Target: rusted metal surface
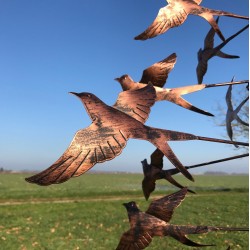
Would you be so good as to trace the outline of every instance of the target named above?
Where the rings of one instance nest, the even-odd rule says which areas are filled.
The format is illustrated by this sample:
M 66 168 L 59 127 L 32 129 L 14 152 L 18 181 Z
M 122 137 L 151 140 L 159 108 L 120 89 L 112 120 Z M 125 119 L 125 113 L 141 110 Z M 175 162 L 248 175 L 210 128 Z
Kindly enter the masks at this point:
M 198 53 L 198 64 L 196 70 L 198 84 L 202 84 L 203 78 L 207 71 L 208 66 L 208 62 L 212 57 L 216 56 L 227 59 L 232 59 L 239 58 L 239 56 L 231 55 L 222 52 L 221 49 L 230 41 L 241 33 L 248 28 L 249 28 L 249 25 L 246 25 L 246 26 L 233 35 L 228 38 L 223 42 L 222 43 L 215 47 L 214 46 L 214 39 L 215 31 L 212 27 L 207 34 L 204 41 L 204 48 L 199 50 Z M 219 17 L 218 17 L 216 21 L 216 23 L 218 23 Z
M 159 10 L 158 14 L 153 22 L 144 32 L 139 35 L 135 37 L 135 40 L 145 40 L 159 35 L 164 33 L 171 28 L 179 26 L 184 23 L 187 18 L 189 14 L 199 16 L 204 18 L 212 27 L 221 39 L 225 42 L 225 39 L 219 27 L 214 19 L 214 16 L 227 16 L 237 18 L 246 19 L 250 18 L 246 16 L 243 16 L 228 12 L 220 10 L 215 10 L 207 8 L 200 6 L 201 0 L 167 0 L 168 4 L 164 7 Z
M 236 109 L 233 108 L 232 99 L 232 85 L 230 85 L 226 94 L 227 111 L 226 116 L 226 125 L 227 133 L 231 141 L 233 141 L 233 135 L 232 122 L 235 120 L 241 124 L 245 126 L 249 126 L 249 124 L 241 119 L 238 115 L 239 112 L 244 104 L 248 101 L 249 97 L 249 96 L 240 103 Z M 238 146 L 236 145 L 235 145 L 236 147 Z
M 139 82 L 142 83 L 146 84 L 151 83 L 153 86 L 162 88 L 166 83 L 169 74 L 174 67 L 175 64 L 177 59 L 177 55 L 173 52 L 171 55 L 164 59 L 160 61 L 153 64 L 143 71 L 141 79 Z M 139 85 L 137 86 L 130 76 L 126 75 L 123 76 L 115 79 L 117 81 L 121 84 L 123 91 L 134 89 L 138 89 L 143 87 Z M 128 76 L 128 79 L 126 79 L 126 76 Z M 144 85 L 143 85 L 144 88 L 146 86 Z
M 188 179 L 193 181 L 193 177 L 178 159 L 167 142 L 172 141 L 199 140 L 247 146 L 249 143 L 241 142 L 234 142 L 227 140 L 198 136 L 188 133 L 174 131 L 155 128 L 143 125 L 150 114 L 150 107 L 154 104 L 156 97 L 154 87 L 149 83 L 145 88 L 123 92 L 119 94 L 117 101 L 113 106 L 108 106 L 97 97 L 90 93 L 72 93 L 80 99 L 89 115 L 92 120 L 92 124 L 88 127 L 77 132 L 68 148 L 60 158 L 51 166 L 47 169 L 37 174 L 25 179 L 29 182 L 32 182 L 41 185 L 48 185 L 56 183 L 60 183 L 66 181 L 72 177 L 81 175 L 87 171 L 97 163 L 105 162 L 114 158 L 121 153 L 129 138 L 144 140 L 148 141 L 158 148 L 181 173 Z
M 165 179 L 173 185 L 179 188 L 183 188 L 183 186 L 175 180 L 172 176 L 180 172 L 177 168 L 164 170 L 163 167 L 163 160 L 164 154 L 158 149 L 156 149 L 151 155 L 151 160 L 150 164 L 148 164 L 146 159 L 145 159 L 141 162 L 142 164 L 144 176 L 142 183 L 142 188 L 146 201 L 149 198 L 151 193 L 155 190 L 156 182 L 156 181 L 161 179 Z M 219 159 L 217 160 L 206 162 L 201 163 L 189 166 L 185 166 L 186 169 L 191 169 L 203 166 L 205 166 L 218 163 L 245 157 L 247 157 L 250 155 L 247 153 L 231 157 Z M 188 189 L 188 191 L 194 193 L 193 191 Z
M 183 189 L 170 195 L 165 196 L 162 198 L 152 201 L 148 208 L 146 212 L 140 211 L 137 205 L 134 201 L 127 203 L 122 204 L 126 207 L 128 215 L 130 225 L 130 229 L 122 235 L 116 250 L 122 250 L 129 249 L 133 250 L 144 249 L 149 246 L 152 241 L 153 237 L 160 236 L 160 237 L 167 236 L 172 237 L 181 243 L 185 245 L 196 247 L 207 246 L 213 246 L 211 245 L 199 244 L 187 238 L 186 235 L 193 234 L 202 234 L 213 231 L 248 231 L 248 228 L 225 227 L 207 226 L 178 225 L 170 224 L 169 222 L 171 219 L 174 212 L 175 208 L 179 206 L 184 199 L 187 193 L 187 188 L 183 188 Z
M 87 128 L 79 130 L 75 135 L 69 147 L 64 153 L 52 166 L 38 174 L 26 179 L 27 181 L 36 183 L 42 185 L 46 185 L 63 182 L 74 176 L 78 176 L 86 172 L 97 163 L 104 162 L 113 159 L 122 152 L 130 135 L 128 130 L 131 128 L 141 127 L 148 117 L 150 111 L 150 107 L 155 103 L 155 93 L 154 89 L 150 84 L 147 87 L 139 90 L 123 92 L 120 94 L 113 108 L 105 104 L 98 98 L 94 95 L 90 93 L 72 93 L 80 99 L 84 106 L 92 121 L 92 124 Z M 146 98 L 141 98 L 142 96 Z
M 175 88 L 163 88 L 166 82 L 170 69 L 172 69 L 176 61 L 176 56 L 174 53 L 162 61 L 156 63 L 144 70 L 141 78 L 139 82 L 135 82 L 132 77 L 126 74 L 114 79 L 119 82 L 123 90 L 123 91 L 139 89 L 145 87 L 145 84 L 152 83 L 154 86 L 156 93 L 156 101 L 168 101 L 180 106 L 186 109 L 205 115 L 210 116 L 214 116 L 209 112 L 205 111 L 193 105 L 184 99 L 182 96 L 183 95 L 191 93 L 202 90 L 206 88 L 216 87 L 229 85 L 249 83 L 249 80 L 246 80 L 230 82 L 211 84 L 198 84 L 192 85 Z
M 210 116 L 214 116 L 212 114 L 197 107 L 196 107 L 184 99 L 181 95 L 182 95 L 198 91 L 205 88 L 205 86 L 197 85 L 198 84 L 195 85 L 177 88 L 169 89 L 155 86 L 156 96 L 156 101 L 161 101 L 166 100 L 178 105 L 186 109 L 202 114 Z M 146 83 L 142 82 L 136 82 L 128 75 L 124 75 L 118 78 L 115 78 L 121 85 L 123 89 L 129 89 L 129 90 L 142 88 L 144 87 Z M 126 86 L 126 88 L 123 87 Z

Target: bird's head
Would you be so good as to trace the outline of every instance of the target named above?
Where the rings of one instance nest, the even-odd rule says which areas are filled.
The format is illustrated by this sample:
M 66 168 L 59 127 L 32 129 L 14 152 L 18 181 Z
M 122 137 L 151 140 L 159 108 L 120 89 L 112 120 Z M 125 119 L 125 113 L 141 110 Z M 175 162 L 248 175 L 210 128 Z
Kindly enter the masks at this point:
M 84 106 L 86 110 L 90 116 L 92 120 L 95 120 L 98 115 L 99 114 L 102 107 L 104 103 L 97 97 L 94 94 L 85 92 L 80 93 L 70 92 L 69 93 L 74 95 L 80 99 Z
M 123 207 L 124 205 L 127 210 L 127 212 L 139 212 L 140 211 L 137 205 L 134 201 L 130 201 L 132 202 L 124 203 L 123 202 Z
M 123 90 L 124 91 L 128 90 L 132 88 L 133 88 L 134 81 L 133 80 L 129 75 L 125 74 L 126 75 L 122 75 L 121 77 L 113 79 L 119 82 Z
M 98 103 L 102 102 L 98 97 L 91 93 L 86 92 L 78 93 L 73 92 L 69 92 L 69 93 L 74 95 L 79 98 L 84 105 L 88 106 L 90 104 Z

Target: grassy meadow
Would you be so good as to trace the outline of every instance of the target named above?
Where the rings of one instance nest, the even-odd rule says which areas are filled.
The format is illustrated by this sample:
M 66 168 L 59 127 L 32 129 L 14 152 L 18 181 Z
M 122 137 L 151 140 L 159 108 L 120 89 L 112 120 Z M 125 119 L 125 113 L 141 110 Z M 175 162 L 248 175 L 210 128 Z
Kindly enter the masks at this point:
M 0 174 L 0 249 L 13 250 L 46 249 L 50 250 L 59 249 L 64 250 L 91 249 L 115 249 L 123 232 L 129 229 L 129 225 L 126 210 L 121 204 L 132 200 L 136 201 L 142 211 L 146 210 L 151 200 L 176 191 L 178 191 L 164 180 L 157 182 L 157 189 L 147 202 L 143 197 L 141 186 L 142 174 L 103 174 L 98 173 L 92 174 L 88 173 L 80 177 L 72 179 L 65 183 L 43 187 L 24 182 L 27 174 Z M 194 176 L 196 182 L 192 183 L 177 174 L 176 180 L 196 191 L 196 195 L 188 194 L 186 198 L 175 211 L 171 223 L 178 224 L 243 227 L 248 227 L 249 198 L 248 193 L 248 176 Z M 203 235 L 190 235 L 191 240 L 204 244 L 216 244 L 216 247 L 206 247 L 205 249 L 217 249 L 226 250 L 230 244 L 231 250 L 242 249 L 248 249 L 248 232 L 211 232 Z M 182 250 L 195 248 L 185 246 L 169 237 L 155 238 L 147 249 L 151 250 L 172 249 Z

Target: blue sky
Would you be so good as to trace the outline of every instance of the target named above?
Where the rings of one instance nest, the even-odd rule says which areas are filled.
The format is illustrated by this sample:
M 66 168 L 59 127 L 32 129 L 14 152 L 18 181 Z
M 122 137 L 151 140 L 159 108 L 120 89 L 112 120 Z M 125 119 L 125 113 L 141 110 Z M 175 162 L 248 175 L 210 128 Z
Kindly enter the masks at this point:
M 155 38 L 144 41 L 134 41 L 134 37 L 146 29 L 154 19 L 159 9 L 166 4 L 163 0 L 92 1 L 86 0 L 47 0 L 41 1 L 21 0 L 0 1 L 0 81 L 1 85 L 0 98 L 1 129 L 0 150 L 0 166 L 7 169 L 20 170 L 41 170 L 48 167 L 59 158 L 68 146 L 77 130 L 87 127 L 91 122 L 82 105 L 77 98 L 68 94 L 69 91 L 80 92 L 91 92 L 110 105 L 114 104 L 121 89 L 119 85 L 114 79 L 126 73 L 131 75 L 134 80 L 140 80 L 142 72 L 145 68 L 175 52 L 177 56 L 177 62 L 167 81 L 166 87 L 171 88 L 189 85 L 197 83 L 196 74 L 197 52 L 203 45 L 204 38 L 210 28 L 209 24 L 202 18 L 190 15 L 183 25 Z M 225 129 L 215 126 L 214 119 L 191 112 L 168 102 L 156 103 L 146 124 L 150 126 L 191 133 L 202 136 L 223 138 L 227 135 Z M 229 60 L 214 58 L 209 61 L 208 71 L 204 78 L 204 83 L 216 83 L 230 81 L 233 76 L 238 80 L 249 79 L 249 31 L 247 30 L 224 47 L 223 52 L 230 54 L 239 55 L 241 59 Z M 184 165 L 190 165 L 243 153 L 235 150 L 234 146 L 207 142 L 193 141 L 191 142 L 174 142 L 170 143 L 176 154 Z M 121 155 L 111 161 L 93 166 L 95 170 L 142 171 L 140 161 L 149 157 L 155 148 L 149 142 L 130 140 Z M 205 110 L 216 113 L 218 105 L 225 106 L 226 87 L 208 89 L 185 96 L 188 101 Z M 209 8 L 224 10 L 248 16 L 249 8 L 249 1 L 203 0 L 202 5 Z M 248 158 L 196 170 L 200 173 L 209 169 L 215 171 L 248 172 Z M 219 23 L 220 28 L 225 37 L 229 37 L 247 24 L 246 20 L 225 17 L 221 17 Z M 234 92 L 245 91 L 245 87 L 234 87 Z M 165 159 L 165 168 L 172 168 L 171 164 Z M 216 36 L 215 45 L 221 43 L 220 39 Z

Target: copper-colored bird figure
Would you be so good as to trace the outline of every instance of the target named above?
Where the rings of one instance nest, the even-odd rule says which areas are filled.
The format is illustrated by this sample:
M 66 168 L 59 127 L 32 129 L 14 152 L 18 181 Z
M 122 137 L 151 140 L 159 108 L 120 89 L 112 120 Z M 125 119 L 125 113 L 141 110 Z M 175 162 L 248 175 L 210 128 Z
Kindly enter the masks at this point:
M 227 111 L 226 116 L 226 125 L 227 133 L 231 141 L 233 141 L 233 135 L 232 122 L 235 120 L 243 125 L 248 126 L 249 126 L 249 124 L 241 119 L 238 115 L 239 112 L 244 104 L 248 101 L 249 97 L 249 96 L 242 101 L 235 110 L 233 107 L 232 100 L 232 85 L 230 85 L 226 94 Z M 236 145 L 235 145 L 236 147 L 238 146 Z
M 218 46 L 214 47 L 214 38 L 215 32 L 213 28 L 212 27 L 205 38 L 204 44 L 204 48 L 199 50 L 198 53 L 198 64 L 196 70 L 198 82 L 198 84 L 202 84 L 203 78 L 207 71 L 208 66 L 208 62 L 212 57 L 217 56 L 223 58 L 232 59 L 239 58 L 239 56 L 224 54 L 221 50 L 226 44 L 241 33 L 248 28 L 249 28 L 249 25 L 246 25 L 246 26 L 236 33 L 228 38 Z M 219 17 L 218 17 L 216 21 L 216 23 L 218 23 Z
M 158 149 L 156 149 L 151 155 L 151 162 L 152 163 L 148 164 L 146 159 L 145 159 L 140 163 L 142 163 L 144 176 L 142 183 L 142 188 L 145 199 L 148 200 L 149 197 L 151 193 L 155 190 L 156 182 L 156 181 L 161 179 L 165 179 L 169 182 L 175 186 L 181 188 L 185 188 L 175 180 L 170 173 L 164 170 L 163 169 L 163 160 L 164 154 Z M 191 189 L 187 191 L 194 193 Z
M 145 159 L 141 162 L 142 164 L 144 176 L 142 183 L 142 188 L 145 199 L 148 200 L 149 197 L 151 193 L 155 190 L 156 182 L 156 181 L 161 179 L 165 179 L 173 185 L 179 188 L 184 188 L 181 184 L 176 181 L 172 176 L 180 172 L 175 168 L 173 169 L 163 170 L 163 160 L 164 154 L 158 149 L 156 149 L 151 155 L 151 161 L 149 165 L 146 159 Z M 193 165 L 191 166 L 185 166 L 185 168 L 189 170 L 190 169 L 194 168 L 208 165 L 222 162 L 241 158 L 250 156 L 247 152 L 246 154 L 243 154 L 235 156 L 212 161 Z M 188 189 L 189 192 L 196 193 L 193 191 Z
M 242 142 L 233 142 L 229 140 L 225 140 L 198 136 L 191 134 L 149 127 L 144 125 L 150 113 L 150 108 L 154 103 L 156 97 L 154 87 L 150 84 L 144 88 L 132 91 L 127 91 L 120 93 L 116 102 L 113 106 L 108 106 L 92 93 L 78 93 L 70 92 L 80 99 L 89 115 L 92 120 L 92 124 L 88 127 L 77 132 L 68 148 L 58 160 L 51 166 L 47 169 L 25 180 L 42 185 L 47 185 L 64 182 L 74 176 L 78 176 L 86 172 L 97 163 L 105 162 L 114 158 L 121 153 L 129 138 L 139 139 L 148 141 L 161 150 L 173 165 L 180 170 L 183 175 L 190 180 L 194 179 L 178 159 L 166 141 L 172 140 L 176 141 L 183 140 L 202 140 L 230 144 L 249 145 L 248 143 Z
M 231 84 L 240 84 L 248 82 L 248 80 L 239 81 L 235 82 L 230 82 L 215 84 L 204 84 L 196 85 L 198 84 L 193 85 L 175 88 L 163 88 L 165 84 L 168 77 L 169 72 L 171 71 L 174 66 L 176 62 L 176 54 L 174 53 L 168 57 L 163 60 L 156 63 L 149 67 L 143 71 L 141 79 L 139 82 L 135 82 L 130 76 L 126 74 L 114 79 L 119 82 L 123 90 L 123 91 L 139 89 L 145 87 L 145 84 L 152 83 L 155 89 L 156 93 L 156 101 L 168 101 L 180 106 L 186 109 L 205 115 L 209 116 L 213 116 L 213 114 L 198 108 L 193 105 L 184 99 L 182 95 L 199 91 L 205 88 L 224 86 Z
M 216 22 L 214 19 L 214 16 L 226 16 L 243 19 L 249 19 L 249 17 L 236 14 L 224 11 L 219 10 L 215 10 L 199 6 L 202 0 L 166 0 L 168 3 L 168 5 L 160 9 L 157 16 L 153 22 L 144 32 L 139 35 L 135 37 L 135 40 L 145 40 L 159 35 L 165 33 L 168 29 L 179 26 L 184 23 L 190 13 L 192 15 L 197 15 L 206 19 L 218 35 L 224 41 L 225 39 Z
M 140 211 L 136 203 L 132 201 L 132 202 L 122 204 L 126 207 L 128 215 L 130 225 L 130 229 L 123 234 L 117 247 L 116 250 L 135 250 L 144 249 L 149 246 L 154 236 L 158 236 L 162 237 L 164 236 L 168 236 L 172 237 L 181 243 L 190 246 L 196 247 L 209 246 L 214 246 L 212 245 L 206 245 L 197 243 L 187 238 L 186 235 L 193 234 L 202 234 L 207 233 L 213 231 L 248 231 L 248 228 L 223 227 L 207 226 L 178 225 L 170 224 L 169 222 L 171 219 L 175 208 L 179 206 L 184 199 L 187 193 L 187 188 L 183 188 L 183 189 L 177 192 L 159 199 L 152 201 L 148 208 L 146 212 Z

